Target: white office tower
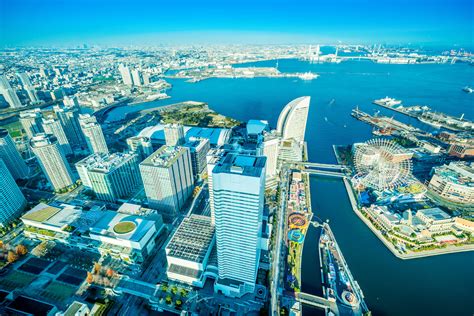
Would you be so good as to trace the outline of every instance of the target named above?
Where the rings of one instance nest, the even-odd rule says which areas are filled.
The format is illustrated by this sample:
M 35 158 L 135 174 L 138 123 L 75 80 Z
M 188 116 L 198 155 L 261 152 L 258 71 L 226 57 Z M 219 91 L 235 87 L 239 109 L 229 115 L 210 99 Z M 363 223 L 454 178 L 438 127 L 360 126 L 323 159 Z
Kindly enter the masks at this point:
M 37 103 L 39 100 L 36 93 L 35 89 L 30 80 L 29 76 L 25 73 L 24 72 L 22 73 L 18 73 L 17 75 L 19 78 L 23 86 L 23 88 L 27 93 L 29 98 L 32 103 Z
M 185 142 L 185 136 L 184 129 L 183 125 L 179 124 L 168 124 L 164 125 L 164 130 L 166 145 L 171 146 L 179 146 L 184 144 Z
M 75 96 L 65 96 L 63 99 L 63 103 L 65 107 L 79 107 L 79 103 L 77 97 Z
M 28 177 L 29 171 L 28 167 L 22 158 L 15 145 L 11 137 L 6 129 L 0 129 L 0 159 L 3 159 L 4 162 L 14 179 L 23 179 Z
M 131 71 L 133 82 L 133 84 L 137 86 L 142 86 L 143 82 L 142 74 L 141 74 L 140 70 L 136 69 L 134 69 Z
M 141 181 L 138 164 L 138 156 L 134 153 L 122 153 L 102 154 L 93 154 L 80 161 L 75 165 L 84 186 L 93 190 L 98 199 L 111 202 L 115 202 L 119 199 L 128 197 L 132 193 L 141 185 Z
M 0 75 L 0 94 L 2 94 L 7 102 L 11 108 L 18 108 L 22 107 L 22 105 L 15 90 L 13 89 L 7 79 L 4 75 Z
M 176 146 L 167 146 L 165 145 L 156 151 L 142 162 L 140 164 L 140 171 L 147 199 L 150 207 L 163 211 L 170 216 L 172 216 L 179 212 L 191 194 L 193 189 L 193 183 L 191 159 L 189 149 L 184 147 Z
M 207 165 L 206 158 L 207 154 L 210 149 L 210 143 L 209 139 L 203 138 L 199 138 L 191 137 L 188 142 L 182 146 L 189 148 L 191 156 L 192 166 L 193 170 L 193 174 L 195 178 L 199 178 L 204 171 Z
M 80 125 L 86 141 L 88 147 L 91 153 L 109 153 L 108 148 L 101 127 L 97 122 L 95 117 L 88 114 L 83 114 L 85 115 L 80 114 L 79 119 Z
M 215 148 L 210 149 L 206 157 L 207 167 L 208 180 L 209 202 L 211 213 L 211 222 L 214 226 L 215 223 L 214 208 L 214 200 L 213 181 L 212 172 L 214 168 L 217 164 L 228 152 L 223 149 Z
M 122 64 L 120 64 L 118 68 L 122 78 L 122 80 L 124 84 L 132 86 L 133 85 L 133 81 L 131 73 L 129 67 L 125 66 Z
M 281 136 L 283 140 L 293 139 L 299 142 L 303 142 L 304 140 L 307 120 L 310 103 L 310 96 L 306 96 L 295 99 L 286 105 L 280 114 L 277 124 L 277 131 Z
M 80 126 L 79 121 L 79 111 L 76 106 L 72 106 L 64 107 L 54 106 L 53 109 L 56 115 L 60 121 L 70 145 L 73 147 L 85 147 L 86 145 L 85 139 Z
M 127 138 L 126 142 L 130 150 L 131 151 L 137 153 L 141 161 L 142 160 L 143 160 L 149 156 L 153 153 L 153 149 L 151 141 L 151 139 L 147 137 L 139 136 L 134 136 Z
M 15 180 L 1 157 L 0 160 L 0 227 L 4 227 L 19 216 L 21 211 L 23 210 L 27 203 L 25 198 L 16 183 Z
M 267 157 L 266 168 L 266 179 L 271 178 L 277 175 L 278 162 L 278 158 L 280 143 L 280 139 L 277 134 L 273 132 L 271 133 L 265 133 L 261 142 L 257 148 L 257 156 L 263 156 Z
M 20 112 L 19 119 L 19 120 L 29 139 L 33 138 L 37 133 L 41 133 L 43 132 L 42 123 L 42 117 L 41 110 L 38 108 L 34 108 L 36 109 L 28 110 Z
M 215 292 L 220 291 L 227 296 L 240 297 L 246 293 L 254 293 L 260 255 L 260 245 L 262 221 L 264 205 L 265 171 L 266 157 L 259 157 L 229 153 L 214 167 L 212 171 L 214 199 L 218 270 L 219 277 L 215 285 Z
M 70 145 L 63 128 L 59 120 L 54 119 L 51 117 L 47 119 L 43 119 L 43 124 L 42 122 L 43 129 L 46 134 L 50 134 L 55 135 L 57 139 L 65 155 L 69 155 L 73 153 L 73 152 Z
M 30 140 L 30 146 L 33 152 L 36 156 L 39 164 L 44 173 L 54 190 L 59 190 L 71 186 L 75 180 L 64 154 L 60 145 L 57 140 L 57 138 L 53 135 L 41 133 L 37 135 Z

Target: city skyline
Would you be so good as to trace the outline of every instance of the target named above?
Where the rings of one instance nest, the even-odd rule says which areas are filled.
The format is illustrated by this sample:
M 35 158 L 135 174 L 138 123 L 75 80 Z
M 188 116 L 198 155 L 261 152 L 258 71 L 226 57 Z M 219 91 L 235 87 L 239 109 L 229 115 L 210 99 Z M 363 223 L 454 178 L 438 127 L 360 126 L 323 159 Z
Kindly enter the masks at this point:
M 410 44 L 414 45 L 472 47 L 473 30 L 472 17 L 472 2 L 467 0 L 443 1 L 419 1 L 415 3 L 405 0 L 379 2 L 375 5 L 369 1 L 352 2 L 346 0 L 335 3 L 304 1 L 288 3 L 278 1 L 253 3 L 249 1 L 239 2 L 238 6 L 225 5 L 212 1 L 196 4 L 187 1 L 179 4 L 144 1 L 131 5 L 124 1 L 102 1 L 100 6 L 90 0 L 70 2 L 64 1 L 44 1 L 40 7 L 32 0 L 20 1 L 3 0 L 0 27 L 0 47 L 23 46 L 75 46 L 84 44 L 105 46 L 211 44 L 303 44 L 312 43 L 335 44 Z

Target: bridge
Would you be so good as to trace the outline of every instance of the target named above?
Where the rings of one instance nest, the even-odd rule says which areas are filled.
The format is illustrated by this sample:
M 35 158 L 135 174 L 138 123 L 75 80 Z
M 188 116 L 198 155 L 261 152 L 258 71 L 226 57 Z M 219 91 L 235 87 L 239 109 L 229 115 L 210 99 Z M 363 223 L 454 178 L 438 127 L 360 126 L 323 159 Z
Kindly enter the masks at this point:
M 335 307 L 337 309 L 336 303 L 321 297 L 309 294 L 302 292 L 298 292 L 300 293 L 296 293 L 296 297 L 299 302 L 309 305 L 324 309 L 329 309 L 334 310 Z
M 303 172 L 305 172 L 309 174 L 313 174 L 318 175 L 331 177 L 340 178 L 347 178 L 347 176 L 345 173 L 339 172 L 328 171 L 320 170 L 308 169 L 304 169 Z
M 334 164 L 312 163 L 314 162 L 295 162 L 292 164 L 303 166 L 307 168 L 314 168 L 327 169 L 331 169 L 340 170 L 349 169 L 346 165 Z

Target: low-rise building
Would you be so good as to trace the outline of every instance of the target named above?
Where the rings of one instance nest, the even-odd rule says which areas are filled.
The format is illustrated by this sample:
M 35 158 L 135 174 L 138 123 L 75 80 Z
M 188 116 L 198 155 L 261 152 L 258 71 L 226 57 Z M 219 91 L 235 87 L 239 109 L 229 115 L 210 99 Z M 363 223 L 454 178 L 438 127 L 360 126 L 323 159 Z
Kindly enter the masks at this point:
M 215 242 L 215 232 L 214 227 L 211 223 L 211 218 L 206 216 L 198 215 L 192 215 L 184 219 L 178 228 L 166 247 L 166 253 L 168 266 L 167 269 L 167 275 L 169 279 L 201 287 L 204 285 L 205 279 L 203 275 L 207 265 L 208 260 Z
M 459 162 L 452 162 L 448 165 L 433 168 L 432 177 L 428 185 L 428 188 L 437 195 L 443 199 L 453 202 L 463 204 L 469 204 L 474 205 L 474 165 L 472 162 L 471 164 Z
M 449 232 L 453 228 L 454 220 L 450 215 L 436 207 L 434 208 L 417 210 L 416 217 L 421 220 L 427 229 L 431 233 L 440 233 Z

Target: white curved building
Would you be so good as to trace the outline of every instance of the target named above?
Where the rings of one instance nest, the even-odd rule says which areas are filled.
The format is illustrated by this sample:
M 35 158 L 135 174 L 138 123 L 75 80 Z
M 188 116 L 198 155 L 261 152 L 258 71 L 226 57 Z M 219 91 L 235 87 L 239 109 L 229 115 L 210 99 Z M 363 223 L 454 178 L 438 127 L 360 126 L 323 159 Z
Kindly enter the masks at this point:
M 308 114 L 310 103 L 310 96 L 305 96 L 293 100 L 286 105 L 280 114 L 277 125 L 277 130 L 281 135 L 283 140 L 292 139 L 300 142 L 304 140 L 305 133 Z

